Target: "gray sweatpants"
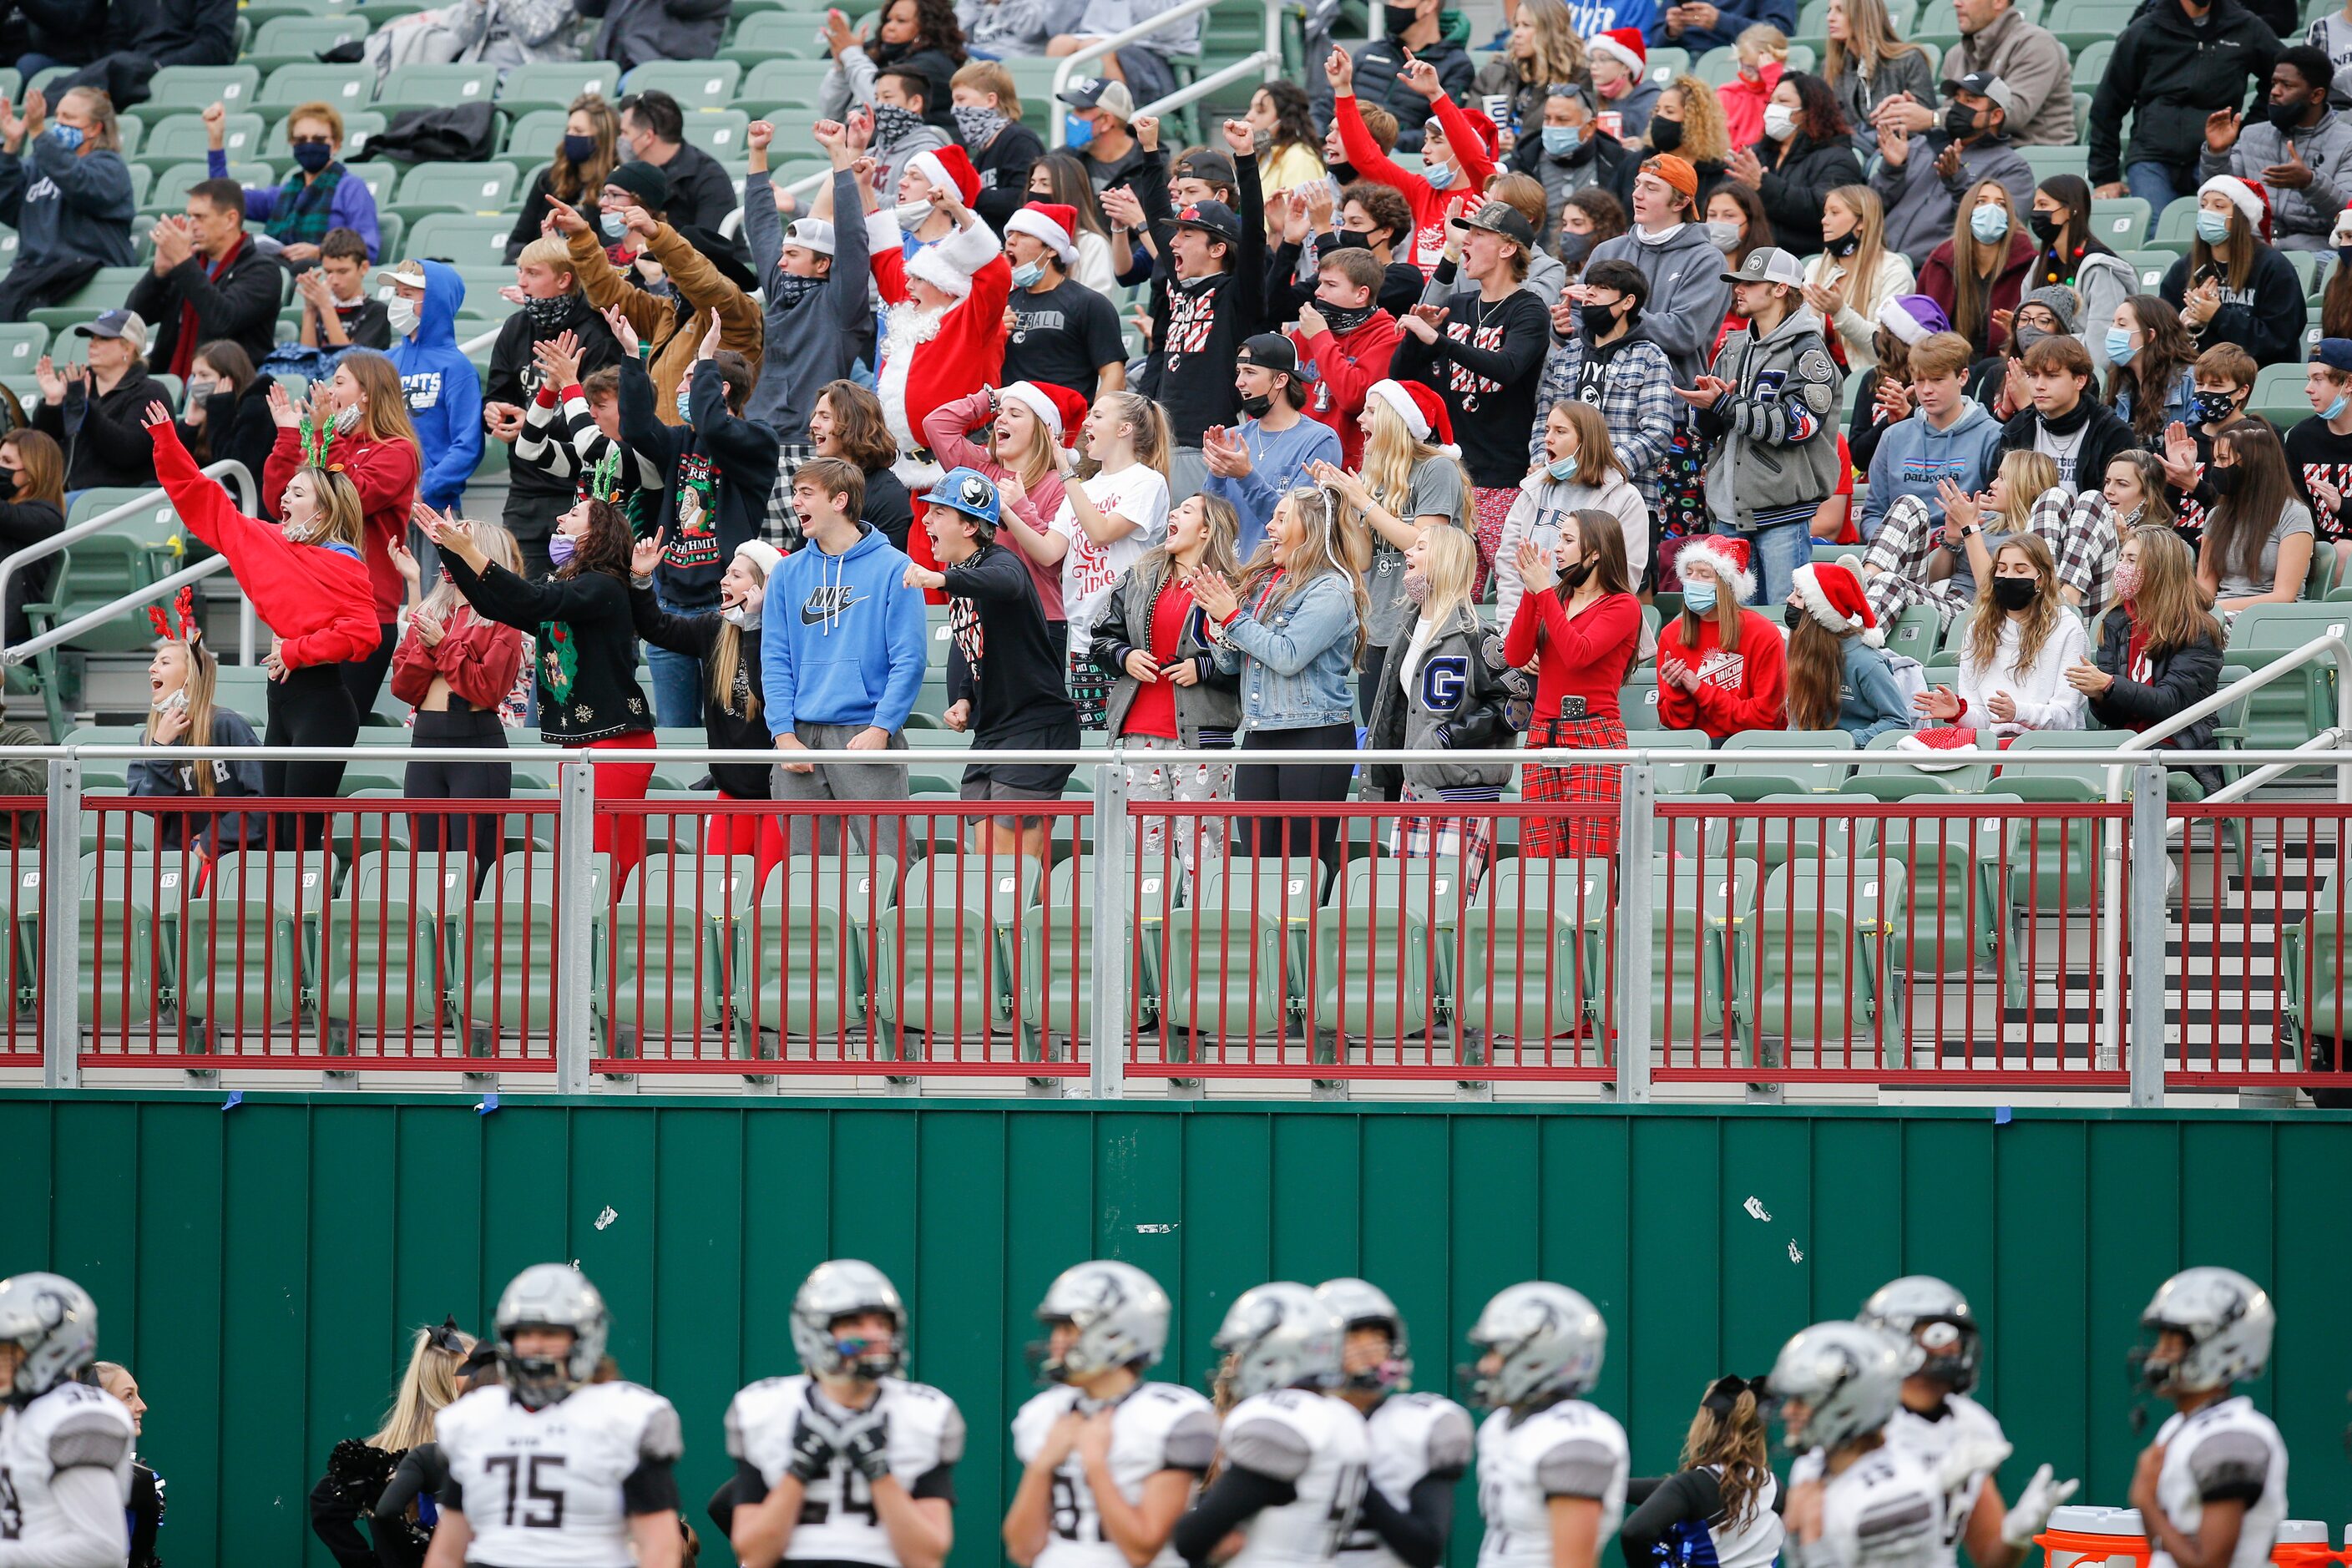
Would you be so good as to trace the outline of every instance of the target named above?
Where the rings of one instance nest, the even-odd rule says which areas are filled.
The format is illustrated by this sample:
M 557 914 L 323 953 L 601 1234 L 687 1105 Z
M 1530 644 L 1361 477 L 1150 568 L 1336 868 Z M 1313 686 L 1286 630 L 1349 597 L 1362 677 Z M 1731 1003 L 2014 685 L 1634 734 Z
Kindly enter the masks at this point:
M 908 771 L 905 765 L 817 763 L 809 773 L 797 773 L 779 763 L 772 772 L 772 797 L 778 800 L 905 801 L 910 796 Z M 858 853 L 900 858 L 904 821 L 897 815 L 875 816 L 845 812 L 837 816 L 807 815 L 787 816 L 789 853 L 838 855 L 845 825 Z M 793 731 L 803 745 L 813 750 L 840 750 L 866 727 L 800 721 Z M 890 736 L 889 750 L 903 752 L 908 749 L 903 732 Z

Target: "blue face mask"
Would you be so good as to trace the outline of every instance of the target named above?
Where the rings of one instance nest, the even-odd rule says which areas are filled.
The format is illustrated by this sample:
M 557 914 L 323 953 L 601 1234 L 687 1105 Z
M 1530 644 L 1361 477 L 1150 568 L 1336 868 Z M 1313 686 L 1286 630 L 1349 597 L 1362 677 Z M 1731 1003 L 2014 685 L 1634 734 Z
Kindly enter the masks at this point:
M 1041 262 L 1031 262 L 1015 268 L 1011 272 L 1011 281 L 1014 287 L 1024 289 L 1032 287 L 1043 279 L 1045 271 Z
M 69 153 L 78 151 L 86 140 L 84 129 L 58 122 L 51 125 L 47 133 L 59 147 Z
M 1988 203 L 1975 207 L 1970 214 L 1970 229 L 1977 241 L 1989 244 L 2000 241 L 2009 233 L 2010 220 L 2007 212 L 1997 205 Z
M 2331 404 L 2318 414 L 2322 422 L 2331 422 L 2342 416 L 2348 405 L 2352 405 L 2352 395 L 2340 391 Z
M 2111 326 L 2107 331 L 2105 343 L 2107 357 L 2113 364 L 2119 366 L 2127 364 L 2137 352 L 2137 346 L 2132 341 L 2133 334 L 2130 329 Z
M 1562 127 L 1547 125 L 1540 129 L 1545 153 L 1555 156 L 1563 156 L 1574 152 L 1581 142 L 1580 128 L 1572 126 Z
M 1685 581 L 1684 587 L 1684 606 L 1687 611 L 1703 616 L 1713 611 L 1717 601 L 1717 586 L 1712 581 Z
M 1453 184 L 1457 171 L 1449 163 L 1424 166 L 1422 175 L 1433 190 L 1443 190 Z
M 690 387 L 681 387 L 677 394 L 676 402 L 677 411 L 681 421 L 690 421 L 689 406 L 690 403 Z
M 1580 458 L 1573 454 L 1567 458 L 1549 464 L 1547 468 L 1548 474 L 1554 481 L 1566 482 L 1572 479 L 1580 465 Z
M 2228 215 L 2200 209 L 2196 216 L 2195 226 L 2198 237 L 2209 245 L 2220 245 L 2229 238 L 2231 226 Z
M 622 215 L 606 211 L 599 216 L 599 225 L 604 236 L 608 241 L 616 242 L 622 239 L 627 232 L 625 222 Z
M 1066 115 L 1066 148 L 1073 152 L 1090 144 L 1096 130 L 1091 121 L 1075 114 Z

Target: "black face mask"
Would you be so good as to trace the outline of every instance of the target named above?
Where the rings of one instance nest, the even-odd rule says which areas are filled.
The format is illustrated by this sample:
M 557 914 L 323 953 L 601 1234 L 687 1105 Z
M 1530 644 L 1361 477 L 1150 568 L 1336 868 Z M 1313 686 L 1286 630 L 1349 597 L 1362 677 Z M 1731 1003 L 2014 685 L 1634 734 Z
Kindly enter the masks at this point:
M 1582 560 L 1560 572 L 1561 580 L 1571 589 L 1578 589 L 1584 585 L 1592 573 L 1593 563 L 1589 560 Z
M 2030 213 L 2028 221 L 2032 231 L 2039 241 L 2046 247 L 2055 243 L 2061 227 L 2058 215 L 2035 209 Z
M 2013 612 L 2026 609 L 2033 604 L 2038 595 L 2038 581 L 2029 577 L 1997 577 L 1992 582 L 1991 590 L 1994 602 L 2003 612 Z
M 1586 303 L 1578 305 L 1578 319 L 1580 331 L 1587 339 L 1598 339 L 1605 336 L 1615 330 L 1618 319 L 1616 307 L 1599 303 Z
M 2195 411 L 2200 423 L 2207 425 L 2219 425 L 2231 416 L 2235 407 L 2233 393 L 2215 391 L 2200 391 L 2195 394 Z
M 1239 402 L 1240 410 L 1250 418 L 1261 419 L 1272 409 L 1274 399 L 1270 394 L 1255 396 L 1242 396 Z
M 1385 5 L 1382 9 L 1384 29 L 1390 37 L 1401 39 L 1418 22 L 1417 7 Z
M 2336 247 L 2335 253 L 2339 266 L 2352 266 L 2352 247 Z
M 1966 142 L 1975 137 L 1979 132 L 1976 124 L 1976 112 L 1957 103 L 1948 106 L 1944 119 L 1944 129 L 1954 141 Z
M 2218 494 L 2225 499 L 2232 495 L 2239 489 L 2241 471 L 2236 466 L 2208 465 L 2205 477 Z
M 1784 605 L 1784 625 L 1792 631 L 1800 626 L 1806 618 L 1808 613 L 1803 606 L 1796 605 Z
M 1315 307 L 1334 336 L 1344 336 L 1360 329 L 1379 307 L 1375 301 L 1355 308 L 1343 308 L 1318 301 Z
M 2271 125 L 2279 132 L 2288 132 L 2300 128 L 2310 107 L 2308 100 L 2282 103 L 2273 101 L 2266 105 L 2267 117 Z
M 1649 140 L 1654 150 L 1662 153 L 1672 153 L 1679 148 L 1683 141 L 1684 126 L 1681 121 L 1654 115 L 1649 127 Z
M 1841 259 L 1850 258 L 1858 252 L 1860 243 L 1858 232 L 1850 232 L 1839 238 L 1824 240 L 1824 250 L 1831 258 Z

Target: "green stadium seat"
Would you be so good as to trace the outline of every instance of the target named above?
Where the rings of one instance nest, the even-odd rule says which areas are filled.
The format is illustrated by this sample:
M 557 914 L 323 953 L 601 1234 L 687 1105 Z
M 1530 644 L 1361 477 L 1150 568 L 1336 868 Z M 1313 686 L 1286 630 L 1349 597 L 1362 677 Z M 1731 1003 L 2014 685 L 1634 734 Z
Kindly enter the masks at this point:
M 444 998 L 451 978 L 452 942 L 466 925 L 473 864 L 463 853 L 398 849 L 363 851 L 353 863 L 350 891 L 329 901 L 320 919 L 314 963 L 319 1013 L 328 1020 L 331 1052 L 355 1029 L 383 1040 L 410 1039 L 410 1048 L 429 1048 L 436 1034 L 445 1037 L 453 1055 L 458 1047 Z
M 183 212 L 189 189 L 209 177 L 208 165 L 203 162 L 174 163 L 156 174 L 150 165 L 135 165 L 136 170 L 149 174 L 152 184 L 139 203 L 142 212 L 158 215 Z M 273 186 L 279 184 L 269 164 L 260 163 L 230 163 L 227 176 L 247 186 Z
M 47 631 L 100 608 L 180 569 L 177 516 L 168 501 L 151 490 L 95 489 L 81 492 L 68 510 L 68 526 L 78 525 L 142 497 L 152 496 L 151 512 L 132 516 L 64 550 L 48 600 L 26 605 L 26 616 L 37 632 Z M 93 651 L 123 651 L 149 647 L 153 637 L 143 616 L 133 612 L 77 637 L 72 647 Z
M 649 1036 L 681 1055 L 715 1034 L 723 1014 L 734 922 L 751 897 L 756 879 L 753 858 L 649 853 L 608 915 L 607 946 L 612 984 L 608 1026 L 614 1032 L 616 1055 L 643 1049 Z M 662 817 L 649 819 L 649 837 L 662 830 Z M 537 963 L 545 963 L 552 946 L 543 943 Z
M 1852 853 L 1852 822 L 1841 817 L 1769 815 L 1730 818 L 1728 851 L 1736 863 L 1766 873 L 1792 859 L 1848 858 Z M 1769 793 L 1752 798 L 1766 805 L 1820 805 L 1818 794 L 1810 792 Z M 1710 781 L 1709 791 L 1718 787 Z
M 257 69 L 267 76 L 286 66 L 319 63 L 319 57 L 343 43 L 366 37 L 370 23 L 364 16 L 289 16 L 268 18 L 260 25 L 242 63 Z
M 519 174 L 529 175 L 551 162 L 565 133 L 568 116 L 562 109 L 539 109 L 524 113 L 516 121 L 508 136 L 506 145 L 494 158 L 517 169 Z
M 404 244 L 404 256 L 446 260 L 461 267 L 504 268 L 505 246 L 514 221 L 507 215 L 434 213 L 420 218 L 409 231 Z
M 2129 0 L 2057 0 L 2047 26 L 2071 50 L 2084 50 L 2099 42 L 2113 43 L 2132 18 L 2137 6 Z M 2078 71 L 2075 80 L 2095 83 L 2097 78 Z
M 820 36 L 822 15 L 777 11 L 741 17 L 728 46 L 720 50 L 719 58 L 753 71 L 760 64 L 782 58 L 825 59 Z
M 513 116 L 549 109 L 565 114 L 575 99 L 591 92 L 610 101 L 617 100 L 618 67 L 607 61 L 529 63 L 509 68 L 498 89 L 497 103 Z
M 1498 861 L 1473 907 L 1464 912 L 1459 1013 L 1462 1036 L 1480 1058 L 1503 1040 L 1536 1045 L 1586 1033 L 1590 1002 L 1608 983 L 1593 943 L 1586 938 L 1597 913 L 1614 907 L 1613 863 L 1604 858 L 1536 860 L 1521 858 Z
M 1932 607 L 1915 605 L 1903 610 L 1888 628 L 1885 646 L 1890 652 L 1902 654 L 1924 663 L 1932 653 L 1938 636 L 1940 622 L 1939 613 Z
M 2063 174 L 2086 178 L 2087 167 L 2087 151 L 2080 146 L 2060 147 L 2035 146 L 2017 149 L 2031 169 L 2037 183 Z
M 412 168 L 402 179 L 394 209 L 412 222 L 441 212 L 481 216 L 506 216 L 509 230 L 517 172 L 511 165 L 500 163 L 429 163 Z
M 1645 50 L 1649 80 L 1663 86 L 1675 76 L 1688 73 L 1690 67 L 1690 58 L 1686 51 L 1678 47 L 1663 47 Z
M 2132 267 L 2139 281 L 2142 292 L 2156 293 L 2159 289 L 2164 277 L 2178 258 L 2173 251 L 2139 248 L 2118 251 L 2124 260 Z
M 1314 984 L 1318 993 L 1309 1016 L 1319 1043 L 1329 1032 L 1378 1044 L 1442 1035 L 1452 1017 L 1455 989 L 1453 959 L 1460 922 L 1467 896 L 1463 868 L 1456 858 L 1412 859 L 1351 859 L 1315 922 Z
M 2179 197 L 2167 205 L 2158 217 L 2155 230 L 2149 240 L 2149 247 L 2173 250 L 2178 255 L 2187 255 L 2195 238 L 2195 216 L 2198 209 L 2197 197 Z
M 1161 983 L 1164 1017 L 1170 1028 L 1234 1041 L 1283 1037 L 1287 1029 L 1292 991 L 1304 985 L 1304 936 L 1316 898 L 1317 869 L 1294 865 L 1287 877 L 1279 864 L 1230 857 L 1202 866 L 1185 910 L 1170 917 Z
M 2026 1001 L 2020 960 L 2011 933 L 2008 879 L 2000 874 L 2021 826 L 2018 820 L 1971 815 L 1968 806 L 2021 805 L 2013 792 L 1975 795 L 1951 815 L 1863 820 L 1856 858 L 1865 867 L 1875 866 L 1882 855 L 1903 868 L 1908 895 L 1905 903 L 1886 905 L 1893 954 L 1901 971 L 1913 976 L 1998 973 L 2008 1003 L 2021 1006 Z
M 1015 973 L 1011 961 L 1011 933 L 1040 894 L 1037 862 L 1030 856 L 934 853 L 907 877 L 898 918 L 882 940 L 884 982 L 877 987 L 884 1015 L 907 1030 L 964 1039 L 1004 1030 L 1015 1023 Z
M 1899 750 L 1906 732 L 1898 731 L 1883 734 L 1874 739 L 1856 763 L 1854 778 L 1934 779 L 1948 793 L 1964 795 L 1977 793 L 1988 787 L 1992 774 L 1991 763 L 1948 764 L 1932 762 L 1933 771 L 1922 770 L 1921 761 L 1930 761 L 1922 753 Z
M 304 906 L 315 911 L 331 880 L 331 865 L 318 855 L 250 850 L 220 856 L 201 885 L 175 902 L 158 902 L 156 914 L 173 973 L 176 975 L 179 1008 L 193 1033 L 250 1032 L 293 1021 L 306 974 L 297 940 L 296 910 Z
M 174 113 L 163 119 L 146 138 L 136 160 L 158 170 L 184 162 L 205 162 L 209 147 L 208 132 L 197 113 Z M 253 161 L 264 144 L 264 120 L 254 112 L 229 113 L 224 124 L 224 150 L 231 163 Z
M 2085 46 L 2074 58 L 2072 75 L 2073 83 L 2085 89 L 2095 88 L 2102 79 L 2114 50 L 2114 39 L 2104 39 Z M 2092 95 L 2087 90 L 2075 94 L 2078 98 L 2088 98 Z M 2078 113 L 2078 125 L 2083 119 Z
M 734 928 L 735 957 L 730 967 L 740 1056 L 765 1056 L 765 1036 L 808 1039 L 815 1045 L 864 1031 L 869 1017 L 868 989 L 875 982 L 877 951 L 896 905 L 899 866 L 891 856 L 791 856 L 771 875 L 756 901 L 740 915 Z
M 1842 731 L 1743 731 L 1729 737 L 1717 751 L 1718 760 L 1708 774 L 1706 789 L 1750 801 L 1775 793 L 1807 794 L 1831 793 L 1852 772 L 1853 763 L 1848 757 L 1815 764 L 1745 763 L 1732 759 L 1740 752 L 1758 749 L 1821 751 L 1825 753 L 1852 753 L 1855 749 L 1852 736 Z
M 463 908 L 450 918 L 458 927 L 446 944 L 454 965 L 446 985 L 472 1049 L 483 1053 L 490 1041 L 506 1035 L 539 1036 L 551 1027 L 551 999 L 556 992 L 555 861 L 545 849 L 509 852 L 485 874 L 469 904 L 462 888 L 451 896 Z M 592 993 L 601 1003 L 610 866 L 607 857 L 592 857 L 590 891 L 563 912 L 591 921 Z
M 2247 405 L 2248 412 L 2270 419 L 2283 429 L 2310 416 L 2312 409 L 2305 392 L 2307 371 L 2300 363 L 2268 365 L 2260 369 Z M 2301 253 L 2281 252 L 2291 258 Z M 2315 552 L 2324 555 L 2332 552 Z
M 323 100 L 347 115 L 353 110 L 369 107 L 374 95 L 375 72 L 373 67 L 315 64 L 281 66 L 263 84 L 257 104 L 262 112 L 275 120 L 283 120 L 298 104 Z
M 1760 876 L 1752 861 L 1727 862 L 1719 856 L 1701 865 L 1654 860 L 1651 873 L 1651 1030 L 1653 1040 L 1671 1051 L 1721 1052 L 1727 1037 L 1752 1058 L 1752 1038 L 1737 1004 L 1748 977 L 1736 964 L 1741 924 L 1751 918 Z M 1596 987 L 1613 987 L 1613 976 L 1593 966 Z M 1595 988 L 1591 994 L 1598 1016 L 1602 992 Z
M 2090 228 L 2095 237 L 2114 250 L 2139 248 L 2146 234 L 2150 215 L 2149 204 L 2142 198 L 2127 197 L 2094 199 L 2090 217 Z
M 49 330 L 37 322 L 0 324 L 0 374 L 13 375 L 32 374 L 47 347 L 50 337 Z
M 216 100 L 232 112 L 242 110 L 254 101 L 261 82 L 261 71 L 250 63 L 217 67 L 166 66 L 158 69 L 150 80 L 150 98 L 142 107 L 149 115 L 188 110 L 200 111 Z
M 1908 1065 L 1893 1058 L 1904 1045 L 1903 981 L 1889 948 L 1890 911 L 1906 907 L 1907 879 L 1898 864 L 1794 860 L 1773 872 L 1746 929 L 1745 952 L 1736 958 L 1749 981 L 1748 1024 L 1756 1037 L 1784 1040 L 1781 1058 L 1814 1044 L 1823 1060 L 1840 1059 L 1848 1048 L 1871 1055 L 1884 1049 L 1892 1068 Z
M 2095 906 L 2098 894 L 2100 824 L 2093 819 L 2048 819 L 2020 824 L 2011 839 L 2011 899 L 2013 905 L 2045 912 L 2078 910 Z M 2028 803 L 2089 804 L 2106 800 L 2108 768 L 2095 764 L 2060 764 L 2002 770 L 1998 788 Z M 2124 731 L 2029 731 L 2013 738 L 2008 749 L 2023 753 L 2040 750 L 2112 750 L 2131 737 Z M 2129 765 L 2122 777 L 2126 799 L 2132 784 Z
M 2308 1069 L 2311 1036 L 2339 1042 L 2345 1037 L 2348 967 L 2346 962 L 2347 922 L 2345 918 L 2347 893 L 2340 869 L 2328 872 L 2305 919 L 2283 932 L 2280 1001 L 2288 1021 L 2288 1036 L 2304 1054 L 2304 1065 Z
M 725 110 L 732 106 L 743 67 L 733 59 L 656 61 L 638 66 L 627 75 L 624 91 L 630 95 L 656 89 L 668 92 L 687 112 L 689 126 L 698 110 Z
M 176 850 L 158 855 L 153 847 L 153 819 L 137 816 L 132 824 L 146 830 L 146 841 L 142 849 L 110 848 L 101 885 L 100 856 L 87 852 L 79 858 L 78 937 L 81 954 L 80 1017 L 98 1031 L 121 1030 L 146 1024 L 157 1014 L 159 961 L 163 959 L 155 937 L 153 912 L 158 899 L 178 903 L 186 862 Z
M 737 164 L 748 155 L 746 136 L 751 116 L 743 110 L 729 109 L 694 112 L 686 115 L 684 133 L 686 142 L 730 166 Z M 730 174 L 740 172 L 730 167 Z
M 456 64 L 411 64 L 393 68 L 376 92 L 376 103 L 387 115 L 404 108 L 445 108 L 493 100 L 499 82 L 496 67 Z
M 761 118 L 775 120 L 770 108 L 815 109 L 829 60 L 768 59 L 751 66 L 737 99 L 746 107 L 759 110 Z M 792 143 L 794 147 L 811 147 L 814 142 L 803 138 Z M 779 125 L 778 149 L 783 148 L 782 125 Z

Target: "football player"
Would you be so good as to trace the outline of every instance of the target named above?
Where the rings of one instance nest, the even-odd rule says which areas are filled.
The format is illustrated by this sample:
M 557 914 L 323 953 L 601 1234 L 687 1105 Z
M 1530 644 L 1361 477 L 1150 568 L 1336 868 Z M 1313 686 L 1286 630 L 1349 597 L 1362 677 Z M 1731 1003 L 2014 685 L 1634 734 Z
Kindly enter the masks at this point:
M 962 1456 L 966 1432 L 957 1406 L 938 1389 L 905 1379 L 907 1314 L 892 1282 L 870 1263 L 847 1258 L 822 1263 L 806 1278 L 791 1304 L 791 1333 L 803 1373 L 758 1381 L 739 1392 L 725 1415 L 728 1452 L 737 1460 L 737 1504 L 731 1521 L 732 1544 L 744 1568 L 770 1568 L 779 1561 L 891 1568 L 940 1568 L 952 1543 L 953 1467 Z
M 1315 1294 L 1345 1325 L 1341 1397 L 1366 1416 L 1370 1479 L 1356 1530 L 1342 1545 L 1339 1557 L 1345 1568 L 1433 1568 L 1444 1554 L 1452 1526 L 1455 1484 L 1468 1466 L 1473 1440 L 1473 1423 L 1462 1406 L 1438 1394 L 1409 1392 L 1412 1369 L 1406 1324 L 1390 1297 L 1364 1279 L 1346 1278 L 1325 1281 Z
M 1181 1384 L 1142 1381 L 1141 1373 L 1162 1358 L 1171 1308 L 1164 1291 L 1144 1270 L 1119 1261 L 1090 1261 L 1072 1267 L 1054 1281 L 1035 1312 L 1049 1332 L 1039 1371 L 1050 1386 L 1024 1404 L 1011 1426 L 1015 1454 L 1027 1467 L 1003 1525 L 1007 1554 L 1024 1568 L 1126 1568 L 1178 1562 L 1168 1539 L 1214 1454 L 1219 1424 L 1205 1396 Z
M 675 1466 L 682 1452 L 681 1423 L 668 1400 L 648 1389 L 616 1378 L 601 1382 L 611 1318 L 599 1292 L 578 1268 L 549 1262 L 524 1268 L 507 1287 L 496 1306 L 494 1332 L 502 1383 L 478 1387 L 447 1405 L 436 1418 L 436 1436 L 448 1473 L 425 1568 L 679 1568 L 681 1551 Z
M 1914 1358 L 1907 1345 L 1877 1328 L 1849 1321 L 1831 1321 L 1805 1328 L 1784 1345 L 1769 1377 L 1769 1393 L 1780 1403 L 1788 1447 L 1800 1455 L 1790 1471 L 1782 1560 L 1791 1568 L 1936 1568 L 1947 1559 L 1943 1540 L 1944 1498 L 1937 1482 L 1909 1453 L 1886 1442 L 1885 1429 L 1899 1406 L 1901 1383 Z
M 1235 1300 L 1213 1342 L 1225 1359 L 1221 1375 L 1237 1400 L 1221 1428 L 1217 1476 L 1176 1526 L 1173 1544 L 1187 1563 L 1205 1564 L 1231 1532 L 1242 1532 L 1241 1549 L 1225 1560 L 1225 1568 L 1292 1568 L 1331 1562 L 1353 1529 L 1367 1483 L 1370 1453 L 1364 1417 L 1333 1393 L 1342 1382 L 1344 1325 L 1307 1285 L 1276 1281 L 1254 1288 Z
M 2144 1386 L 2177 1407 L 2137 1463 L 2128 1495 L 2154 1545 L 2149 1568 L 2252 1568 L 2269 1562 L 2286 1510 L 2287 1455 L 2276 1426 L 2231 1386 L 2263 1373 L 2271 1349 L 2276 1318 L 2268 1295 L 2243 1275 L 2220 1267 L 2184 1269 L 2161 1286 L 2142 1315 L 2143 1344 L 2136 1355 Z
M 1982 1338 L 1964 1297 L 1954 1287 L 1933 1276 L 1905 1276 L 1879 1289 L 1864 1303 L 1856 1320 L 1917 1346 L 1921 1363 L 1903 1382 L 1898 1407 L 1885 1428 L 1886 1442 L 1911 1454 L 1947 1494 L 1942 1531 L 1948 1563 L 1961 1544 L 1977 1568 L 2013 1568 L 2029 1552 L 2053 1510 L 2074 1493 L 2079 1481 L 2054 1482 L 2051 1465 L 2040 1466 L 2013 1509 L 2004 1503 L 1995 1475 L 2012 1450 L 1996 1417 L 1967 1394 L 1976 1383 Z
M 1490 1411 L 1476 1434 L 1480 1505 L 1486 1526 L 1479 1556 L 1480 1568 L 1592 1568 L 1622 1521 L 1629 1471 L 1629 1444 L 1618 1421 L 1581 1398 L 1595 1384 L 1602 1364 L 1606 1333 L 1604 1320 L 1584 1296 L 1556 1283 L 1529 1281 L 1506 1289 L 1490 1300 L 1467 1336 L 1481 1353 L 1475 1366 L 1477 1397 Z
M 135 1436 L 132 1417 L 122 1403 L 102 1389 L 77 1381 L 77 1374 L 95 1360 L 98 1315 L 93 1300 L 74 1282 L 56 1274 L 30 1272 L 0 1280 L 0 1568 L 121 1568 L 130 1549 L 126 1517 Z

